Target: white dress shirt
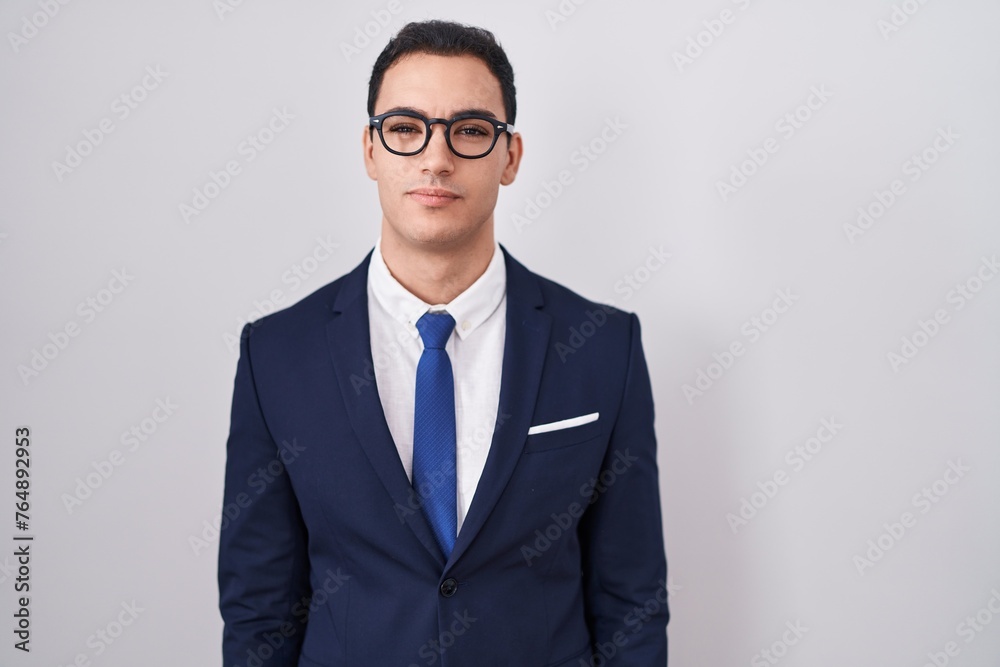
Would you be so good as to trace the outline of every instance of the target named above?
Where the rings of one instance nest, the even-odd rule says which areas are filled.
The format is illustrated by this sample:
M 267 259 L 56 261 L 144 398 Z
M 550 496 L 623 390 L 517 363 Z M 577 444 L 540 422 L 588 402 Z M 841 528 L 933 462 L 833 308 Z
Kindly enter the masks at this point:
M 455 383 L 456 429 L 457 526 L 460 530 L 473 498 L 490 449 L 498 408 L 506 324 L 506 266 L 498 242 L 494 241 L 494 252 L 485 272 L 463 292 L 447 304 L 427 304 L 404 288 L 390 272 L 382 257 L 380 236 L 370 259 L 367 284 L 372 355 L 377 388 L 388 426 L 407 476 L 412 481 L 412 467 L 416 370 L 424 345 L 415 324 L 425 312 L 445 310 L 455 319 L 456 326 L 444 347 L 451 361 Z

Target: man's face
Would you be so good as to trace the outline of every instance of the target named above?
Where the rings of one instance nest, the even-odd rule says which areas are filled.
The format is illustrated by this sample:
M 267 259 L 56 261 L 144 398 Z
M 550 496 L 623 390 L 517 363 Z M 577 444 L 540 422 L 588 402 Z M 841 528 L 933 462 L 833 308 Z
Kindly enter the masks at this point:
M 501 135 L 492 151 L 484 158 L 466 159 L 453 154 L 447 146 L 444 125 L 436 124 L 432 126 L 430 142 L 422 152 L 413 156 L 399 156 L 387 151 L 376 134 L 365 128 L 364 151 L 366 168 L 370 177 L 377 181 L 383 216 L 383 234 L 394 234 L 400 243 L 452 249 L 471 243 L 487 232 L 493 238 L 493 216 L 500 184 L 508 185 L 515 179 L 521 153 L 521 138 L 516 134 L 509 143 L 506 135 Z M 507 121 L 499 82 L 482 60 L 472 56 L 441 56 L 418 53 L 403 57 L 386 70 L 375 106 L 375 115 L 396 109 L 411 109 L 428 118 L 451 118 L 460 113 L 475 110 L 489 110 L 501 121 Z

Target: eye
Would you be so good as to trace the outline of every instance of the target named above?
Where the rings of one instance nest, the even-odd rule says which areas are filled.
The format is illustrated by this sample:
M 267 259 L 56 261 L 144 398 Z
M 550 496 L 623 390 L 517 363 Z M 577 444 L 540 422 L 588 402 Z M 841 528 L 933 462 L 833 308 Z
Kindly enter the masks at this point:
M 418 126 L 414 124 L 404 123 L 400 123 L 396 124 L 393 124 L 389 129 L 390 132 L 397 133 L 413 133 L 423 131 Z
M 490 136 L 488 131 L 482 124 L 471 123 L 457 126 L 456 125 L 455 134 L 470 138 L 486 137 Z

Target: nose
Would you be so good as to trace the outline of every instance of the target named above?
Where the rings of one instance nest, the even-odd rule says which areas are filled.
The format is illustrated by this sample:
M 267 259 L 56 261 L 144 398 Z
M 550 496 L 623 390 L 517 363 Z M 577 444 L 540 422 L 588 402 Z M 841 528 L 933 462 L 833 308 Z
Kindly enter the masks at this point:
M 432 123 L 430 127 L 430 136 L 428 144 L 420 155 L 422 163 L 424 169 L 433 173 L 446 173 L 453 170 L 455 156 L 447 145 L 446 129 L 442 123 Z

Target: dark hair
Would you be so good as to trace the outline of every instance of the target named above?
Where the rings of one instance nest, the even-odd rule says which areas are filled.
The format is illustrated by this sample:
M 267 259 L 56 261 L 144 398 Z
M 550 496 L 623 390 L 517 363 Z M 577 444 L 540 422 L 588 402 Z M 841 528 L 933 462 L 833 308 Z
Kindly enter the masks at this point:
M 491 32 L 482 28 L 446 21 L 431 20 L 408 23 L 390 40 L 375 62 L 369 84 L 368 113 L 374 116 L 375 104 L 386 70 L 402 57 L 415 53 L 448 56 L 470 55 L 481 59 L 500 83 L 506 116 L 505 121 L 513 125 L 515 121 L 516 109 L 514 73 L 506 54 Z

